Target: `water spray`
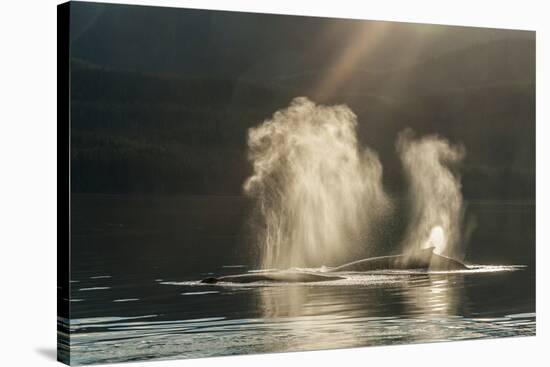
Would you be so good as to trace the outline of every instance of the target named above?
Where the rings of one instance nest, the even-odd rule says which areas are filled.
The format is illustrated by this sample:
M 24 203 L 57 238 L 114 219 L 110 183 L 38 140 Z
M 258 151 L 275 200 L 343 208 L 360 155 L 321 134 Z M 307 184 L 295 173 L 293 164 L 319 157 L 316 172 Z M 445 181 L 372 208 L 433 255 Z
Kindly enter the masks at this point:
M 376 153 L 369 149 L 359 149 L 356 131 L 357 119 L 354 113 L 345 105 L 329 106 L 317 105 L 305 97 L 294 98 L 289 107 L 276 111 L 272 118 L 249 130 L 248 140 L 249 158 L 253 165 L 253 173 L 244 184 L 244 192 L 255 199 L 258 227 L 257 232 L 262 254 L 262 267 L 267 268 L 316 267 L 326 264 L 337 263 L 361 247 L 373 245 L 372 229 L 376 222 L 387 213 L 390 205 L 382 186 L 382 167 Z
M 412 204 L 410 219 L 404 242 L 405 250 L 411 253 L 420 249 L 433 248 L 435 253 L 454 257 L 458 255 L 458 246 L 460 242 L 463 217 L 464 213 L 460 177 L 452 171 L 451 166 L 460 163 L 465 155 L 465 148 L 459 145 L 453 145 L 443 138 L 436 135 L 430 135 L 417 138 L 412 130 L 408 129 L 400 133 L 397 142 L 397 150 L 400 156 L 409 184 L 409 198 Z

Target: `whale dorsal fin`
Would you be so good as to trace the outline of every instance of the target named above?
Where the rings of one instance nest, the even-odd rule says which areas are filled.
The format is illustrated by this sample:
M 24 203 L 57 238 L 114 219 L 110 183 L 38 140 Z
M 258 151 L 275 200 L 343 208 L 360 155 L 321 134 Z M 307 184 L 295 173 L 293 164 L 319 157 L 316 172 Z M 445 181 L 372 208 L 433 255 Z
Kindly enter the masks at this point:
M 417 249 L 410 253 L 414 256 L 429 256 L 434 253 L 435 247 L 431 246 L 431 247 Z
M 421 251 L 428 253 L 433 254 L 435 250 L 435 246 L 431 246 L 426 248 L 421 249 Z
M 415 259 L 415 260 L 423 263 L 427 263 L 428 266 L 431 259 L 434 254 L 434 251 L 435 247 L 429 247 L 427 248 L 422 248 L 415 251 L 410 255 L 410 258 Z

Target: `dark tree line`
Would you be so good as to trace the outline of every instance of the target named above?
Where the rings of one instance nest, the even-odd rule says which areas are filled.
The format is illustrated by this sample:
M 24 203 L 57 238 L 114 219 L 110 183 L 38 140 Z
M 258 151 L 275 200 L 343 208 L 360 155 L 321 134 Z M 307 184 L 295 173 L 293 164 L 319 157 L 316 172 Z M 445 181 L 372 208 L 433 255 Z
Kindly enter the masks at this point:
M 71 118 L 72 130 L 71 163 L 73 192 L 188 194 L 242 194 L 241 185 L 252 169 L 246 157 L 247 129 L 258 124 L 298 95 L 313 95 L 313 81 L 292 81 L 286 85 L 221 79 L 147 75 L 141 73 L 100 68 L 73 59 L 71 75 Z M 508 79 L 501 78 L 506 68 L 489 75 L 467 64 L 461 73 L 445 77 L 443 70 L 454 70 L 450 60 L 433 60 L 411 71 L 406 83 L 399 88 L 380 75 L 371 78 L 371 84 L 353 86 L 354 93 L 339 93 L 326 97 L 323 103 L 347 103 L 357 115 L 359 122 L 358 131 L 360 143 L 378 151 L 384 167 L 384 181 L 389 190 L 398 194 L 406 189 L 394 145 L 397 133 L 405 127 L 412 127 L 420 133 L 438 133 L 467 147 L 467 157 L 461 168 L 464 194 L 468 198 L 535 198 L 535 99 L 534 76 L 530 74 L 512 73 Z M 496 58 L 490 49 L 481 56 L 492 60 Z M 398 79 L 405 79 L 405 75 L 393 75 Z M 486 77 L 476 79 L 476 73 Z

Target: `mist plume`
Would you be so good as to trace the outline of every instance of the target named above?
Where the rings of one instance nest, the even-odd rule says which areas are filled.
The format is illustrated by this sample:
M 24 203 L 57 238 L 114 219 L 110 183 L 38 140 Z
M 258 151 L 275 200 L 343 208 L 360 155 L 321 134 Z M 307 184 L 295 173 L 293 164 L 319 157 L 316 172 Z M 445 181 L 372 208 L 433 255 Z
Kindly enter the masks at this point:
M 460 178 L 451 168 L 461 162 L 465 155 L 465 148 L 460 145 L 453 145 L 447 140 L 436 135 L 429 135 L 417 138 L 412 130 L 406 129 L 399 134 L 397 142 L 397 150 L 400 156 L 409 184 L 409 197 L 411 204 L 411 213 L 404 243 L 405 250 L 411 252 L 423 248 L 434 247 L 435 253 L 451 256 L 457 256 L 461 234 L 464 210 Z
M 244 193 L 256 199 L 256 219 L 260 224 L 257 232 L 262 254 L 262 267 L 267 268 L 312 267 L 336 263 L 361 247 L 372 245 L 372 226 L 388 211 L 389 202 L 381 184 L 382 167 L 375 152 L 358 147 L 356 132 L 357 117 L 346 105 L 329 106 L 317 105 L 303 96 L 293 99 L 289 107 L 277 111 L 272 117 L 256 127 L 249 129 L 248 139 L 249 159 L 253 165 L 253 173 L 244 184 Z

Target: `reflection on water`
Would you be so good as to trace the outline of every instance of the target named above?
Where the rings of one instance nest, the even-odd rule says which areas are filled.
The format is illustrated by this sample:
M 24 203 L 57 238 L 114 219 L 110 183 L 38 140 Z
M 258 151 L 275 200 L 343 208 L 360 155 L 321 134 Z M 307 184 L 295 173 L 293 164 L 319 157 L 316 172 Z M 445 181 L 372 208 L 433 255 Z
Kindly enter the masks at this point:
M 195 281 L 179 282 L 155 282 L 159 295 L 150 294 L 153 304 L 147 302 L 147 297 L 131 299 L 117 298 L 113 302 L 132 301 L 132 310 L 142 312 L 142 316 L 123 316 L 85 317 L 59 321 L 71 334 L 71 363 L 81 364 L 152 359 L 186 358 L 249 353 L 295 351 L 334 348 L 531 335 L 535 335 L 534 296 L 527 288 L 521 296 L 508 292 L 508 288 L 532 278 L 532 274 L 523 269 L 511 271 L 481 273 L 419 274 L 347 274 L 349 279 L 342 281 L 305 284 L 248 284 L 202 285 Z M 115 285 L 99 291 L 105 299 L 118 290 Z M 119 309 L 103 309 L 104 314 L 123 312 Z M 154 308 L 156 313 L 146 313 Z
M 428 275 L 420 279 L 411 280 L 411 285 L 405 288 L 404 295 L 405 299 L 403 303 L 407 309 L 407 314 L 426 316 L 434 316 L 455 315 L 458 310 L 458 302 L 461 298 L 461 294 L 463 287 L 463 277 L 454 277 L 450 278 L 441 276 Z
M 248 353 L 290 351 L 392 344 L 433 341 L 444 341 L 526 335 L 534 335 L 535 314 L 518 314 L 494 318 L 469 319 L 458 316 L 443 318 L 420 319 L 416 318 L 402 319 L 395 317 L 347 317 L 343 316 L 323 317 L 305 316 L 297 318 L 228 320 L 223 318 L 211 318 L 190 320 L 156 321 L 109 320 L 80 320 L 78 325 L 70 326 L 75 335 L 71 349 L 73 363 L 80 364 L 128 361 L 142 359 L 155 359 L 186 358 Z
M 459 300 L 464 300 L 461 296 L 463 285 L 463 277 L 456 274 L 404 274 L 380 275 L 370 274 L 366 275 L 352 274 L 346 280 L 304 285 L 288 284 L 266 284 L 258 289 L 261 307 L 264 317 L 287 317 L 308 316 L 313 309 L 316 313 L 334 314 L 344 312 L 349 315 L 355 311 L 365 314 L 366 310 L 362 309 L 357 310 L 349 307 L 362 297 L 361 288 L 353 287 L 354 292 L 334 291 L 333 287 L 344 287 L 361 285 L 369 286 L 368 299 L 362 300 L 373 306 L 380 305 L 390 295 L 394 296 L 404 308 L 404 312 L 410 315 L 428 316 L 449 315 L 456 313 Z M 382 291 L 371 291 L 382 286 L 386 289 Z M 183 284 L 193 284 L 191 281 Z M 347 276 L 341 273 L 337 275 Z
M 253 353 L 293 351 L 532 335 L 536 332 L 535 301 L 534 225 L 535 204 L 490 202 L 473 203 L 469 207 L 479 223 L 466 255 L 467 261 L 483 264 L 522 264 L 526 266 L 476 266 L 466 271 L 445 272 L 399 271 L 342 274 L 346 279 L 329 282 L 301 284 L 198 284 L 197 280 L 211 276 L 229 275 L 251 271 L 252 257 L 247 251 L 249 244 L 236 233 L 245 212 L 244 205 L 234 198 L 122 198 L 102 196 L 76 197 L 72 236 L 73 246 L 70 291 L 71 320 L 59 319 L 59 334 L 66 337 L 71 332 L 71 345 L 61 344 L 62 356 L 73 364 L 85 364 L 153 359 L 188 358 Z M 233 214 L 219 222 L 211 215 L 214 210 Z M 113 228 L 104 223 L 125 223 Z M 190 218 L 182 224 L 181 217 Z

